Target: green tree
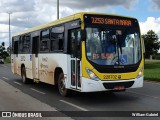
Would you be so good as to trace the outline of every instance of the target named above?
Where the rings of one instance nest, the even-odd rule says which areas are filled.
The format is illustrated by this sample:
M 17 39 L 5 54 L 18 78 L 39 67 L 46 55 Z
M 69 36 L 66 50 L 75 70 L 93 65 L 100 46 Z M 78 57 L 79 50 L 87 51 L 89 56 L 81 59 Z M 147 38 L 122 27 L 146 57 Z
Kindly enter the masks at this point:
M 5 43 L 3 41 L 0 46 L 0 55 L 3 59 L 7 59 L 5 58 L 9 56 L 10 55 L 6 52 L 8 51 L 5 51 Z
M 10 45 L 7 49 L 7 53 L 11 54 L 11 47 Z
M 151 56 L 149 55 L 156 55 L 157 54 L 160 47 L 160 42 L 158 41 L 159 39 L 157 34 L 154 34 L 156 33 L 152 30 L 149 30 L 147 33 L 147 34 L 142 35 L 143 40 L 144 38 L 145 50 L 145 57 L 148 58 Z

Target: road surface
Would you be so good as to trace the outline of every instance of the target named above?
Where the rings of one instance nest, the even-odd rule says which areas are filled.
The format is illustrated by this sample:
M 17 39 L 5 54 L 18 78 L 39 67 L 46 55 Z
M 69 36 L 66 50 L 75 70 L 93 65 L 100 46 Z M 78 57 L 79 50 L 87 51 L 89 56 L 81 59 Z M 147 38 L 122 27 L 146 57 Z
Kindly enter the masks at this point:
M 62 114 L 61 119 L 67 118 L 68 119 L 85 120 L 84 119 L 90 120 L 94 119 L 95 120 L 99 119 L 106 120 L 106 119 L 111 120 L 116 120 L 117 118 L 123 120 L 133 119 L 136 120 L 160 120 L 160 83 L 150 82 L 144 82 L 144 87 L 136 89 L 130 89 L 124 92 L 119 92 L 111 94 L 106 92 L 94 93 L 81 93 L 73 92 L 70 97 L 64 97 L 60 96 L 56 87 L 54 86 L 42 83 L 36 84 L 37 83 L 27 84 L 23 84 L 20 76 L 13 75 L 11 71 L 10 64 L 0 65 L 0 103 L 1 104 L 0 111 L 27 111 L 25 110 L 32 111 L 60 111 L 58 113 Z M 129 112 L 122 112 L 124 117 L 110 117 L 104 114 L 100 117 L 101 113 L 105 112 L 107 114 L 111 113 L 112 114 L 116 114 L 121 111 L 131 111 Z M 159 112 L 158 117 L 141 117 L 139 116 L 147 113 L 149 114 L 155 112 Z M 131 112 L 138 113 L 139 117 L 132 117 L 128 118 L 128 114 L 133 113 Z M 82 114 L 88 110 L 88 117 Z M 67 113 L 67 111 L 78 111 L 76 112 L 71 112 Z M 143 111 L 142 114 L 139 113 L 139 111 Z M 79 117 L 78 118 L 78 114 L 83 116 Z M 12 92 L 8 90 L 13 89 Z M 4 84 L 3 88 L 1 86 Z M 53 116 L 53 113 L 50 115 Z

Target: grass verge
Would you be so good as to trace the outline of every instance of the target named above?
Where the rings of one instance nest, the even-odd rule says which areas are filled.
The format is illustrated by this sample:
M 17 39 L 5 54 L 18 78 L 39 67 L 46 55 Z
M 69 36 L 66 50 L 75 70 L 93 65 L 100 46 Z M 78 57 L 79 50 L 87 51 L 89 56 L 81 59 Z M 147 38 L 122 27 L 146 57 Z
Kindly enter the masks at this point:
M 160 61 L 147 61 L 145 62 L 144 73 L 144 79 L 146 80 L 159 81 L 160 83 Z
M 11 63 L 11 59 L 10 56 L 8 57 L 4 60 L 4 63 Z

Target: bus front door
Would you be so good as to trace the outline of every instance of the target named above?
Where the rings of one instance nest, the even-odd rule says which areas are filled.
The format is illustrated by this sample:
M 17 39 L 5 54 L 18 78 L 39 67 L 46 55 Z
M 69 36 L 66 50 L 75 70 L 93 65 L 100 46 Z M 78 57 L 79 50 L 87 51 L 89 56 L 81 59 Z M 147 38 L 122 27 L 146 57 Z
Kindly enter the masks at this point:
M 71 54 L 71 63 L 70 61 L 71 67 L 70 67 L 71 69 L 71 87 L 78 90 L 81 90 L 81 66 L 80 53 L 81 49 L 80 51 L 81 47 L 80 49 L 80 29 L 73 29 L 75 30 L 71 30 L 69 36 L 70 34 L 70 39 L 71 43 L 70 41 L 71 46 L 70 44 L 71 48 L 70 46 Z
M 39 77 L 38 68 L 39 70 L 38 65 L 38 61 L 39 63 L 38 56 L 38 45 L 39 37 L 37 36 L 38 37 L 33 37 L 32 42 L 32 72 L 34 81 L 37 82 L 39 81 Z

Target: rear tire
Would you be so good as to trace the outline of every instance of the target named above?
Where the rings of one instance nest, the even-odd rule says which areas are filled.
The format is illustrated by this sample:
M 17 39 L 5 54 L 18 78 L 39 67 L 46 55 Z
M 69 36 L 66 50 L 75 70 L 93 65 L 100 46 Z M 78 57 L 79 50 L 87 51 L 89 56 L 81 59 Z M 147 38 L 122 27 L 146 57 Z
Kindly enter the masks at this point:
M 58 88 L 60 95 L 64 96 L 68 96 L 69 95 L 69 91 L 66 87 L 65 79 L 64 78 L 64 74 L 62 73 L 60 73 L 58 79 Z
M 22 67 L 21 73 L 22 81 L 24 84 L 27 84 L 28 82 L 26 75 L 26 72 L 25 67 Z

